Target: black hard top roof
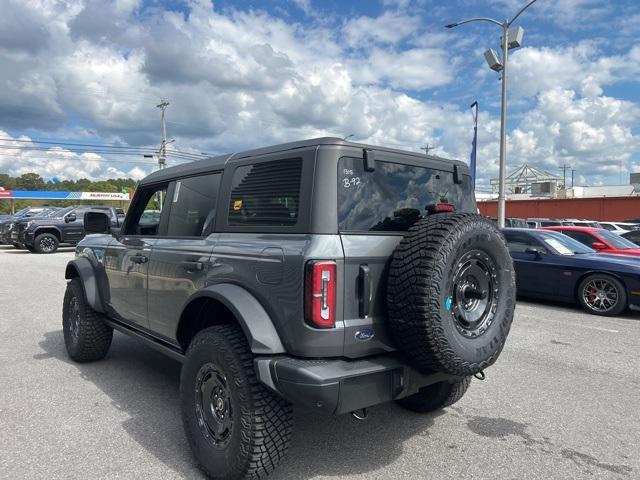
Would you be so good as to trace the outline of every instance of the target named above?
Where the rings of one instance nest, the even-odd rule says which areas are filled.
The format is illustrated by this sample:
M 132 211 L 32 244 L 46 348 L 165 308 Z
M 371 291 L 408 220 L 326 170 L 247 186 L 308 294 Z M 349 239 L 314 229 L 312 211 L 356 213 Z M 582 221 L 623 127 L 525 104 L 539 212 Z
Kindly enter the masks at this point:
M 231 160 L 238 160 L 243 158 L 304 148 L 325 145 L 351 147 L 412 156 L 418 158 L 424 159 L 425 155 L 421 153 L 352 142 L 336 137 L 323 137 L 281 144 L 211 157 L 198 161 L 185 163 L 154 172 L 143 179 L 140 183 L 145 184 L 166 181 L 176 177 L 184 176 L 222 169 Z M 467 165 L 463 162 L 430 155 L 429 158 L 457 164 L 467 169 Z

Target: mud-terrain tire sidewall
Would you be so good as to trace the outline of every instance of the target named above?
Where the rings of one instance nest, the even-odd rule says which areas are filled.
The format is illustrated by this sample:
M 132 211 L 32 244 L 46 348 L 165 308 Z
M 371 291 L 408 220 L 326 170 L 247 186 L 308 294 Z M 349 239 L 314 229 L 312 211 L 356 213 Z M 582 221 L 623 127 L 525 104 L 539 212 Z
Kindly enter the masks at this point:
M 440 382 L 421 388 L 418 392 L 414 394 L 396 401 L 401 407 L 414 412 L 421 413 L 427 413 L 445 408 L 454 404 L 463 397 L 470 385 L 472 377 L 465 377 L 459 380 L 445 381 Z
M 256 379 L 253 364 L 253 357 L 241 329 L 236 325 L 224 325 L 205 329 L 197 334 L 188 348 L 182 370 L 180 387 L 182 418 L 186 435 L 194 455 L 202 468 L 213 479 L 262 478 L 272 471 L 284 456 L 289 446 L 292 424 L 292 412 L 290 404 L 270 391 Z M 220 446 L 214 445 L 211 440 L 206 438 L 199 426 L 196 411 L 197 375 L 205 364 L 213 364 L 226 378 L 229 389 L 233 414 L 231 431 L 227 440 Z
M 416 368 L 426 372 L 437 371 L 466 376 L 483 370 L 495 362 L 502 350 L 512 323 L 516 297 L 514 268 L 504 237 L 497 227 L 487 218 L 468 213 L 432 214 L 413 226 L 394 252 L 389 273 L 388 294 L 389 321 L 392 333 L 398 345 Z M 489 256 L 496 268 L 496 278 L 498 289 L 493 320 L 482 334 L 474 338 L 463 336 L 458 330 L 453 316 L 449 299 L 458 262 L 467 252 L 478 250 Z
M 615 316 L 624 312 L 628 305 L 627 295 L 625 285 L 617 279 L 607 274 L 593 274 L 584 278 L 580 283 L 577 292 L 577 299 L 582 308 L 587 312 L 594 315 L 605 316 Z M 590 307 L 585 301 L 583 297 L 583 292 L 586 285 L 589 281 L 600 279 L 605 280 L 615 286 L 618 294 L 618 301 L 615 307 L 609 311 L 603 312 L 598 311 Z
M 63 303 L 63 332 L 66 349 L 70 357 L 76 362 L 87 362 L 99 360 L 105 357 L 111 345 L 114 330 L 104 322 L 104 317 L 89 306 L 85 299 L 83 287 L 79 278 L 74 278 L 67 285 Z
M 46 254 L 54 253 L 57 251 L 59 244 L 58 238 L 54 235 L 50 233 L 44 233 L 37 236 L 34 240 L 34 248 L 37 253 Z M 43 241 L 46 241 L 46 243 L 51 245 L 51 247 L 46 247 L 43 245 Z

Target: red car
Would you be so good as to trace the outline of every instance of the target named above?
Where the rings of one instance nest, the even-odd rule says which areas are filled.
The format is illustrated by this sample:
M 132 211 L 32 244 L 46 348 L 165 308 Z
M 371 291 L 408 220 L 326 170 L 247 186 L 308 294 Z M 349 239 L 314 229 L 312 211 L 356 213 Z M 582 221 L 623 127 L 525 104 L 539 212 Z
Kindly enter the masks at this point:
M 560 232 L 601 253 L 629 255 L 640 256 L 640 246 L 623 237 L 602 228 L 567 226 L 557 226 L 553 227 L 543 227 L 544 230 L 551 230 Z

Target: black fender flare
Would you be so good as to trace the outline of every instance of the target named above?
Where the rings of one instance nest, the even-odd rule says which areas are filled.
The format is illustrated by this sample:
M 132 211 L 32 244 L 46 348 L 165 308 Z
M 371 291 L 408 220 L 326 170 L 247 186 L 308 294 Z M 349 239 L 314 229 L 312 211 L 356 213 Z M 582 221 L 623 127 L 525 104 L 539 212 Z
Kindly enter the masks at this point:
M 84 291 L 86 300 L 93 310 L 103 313 L 105 312 L 104 306 L 101 298 L 95 271 L 91 261 L 85 257 L 80 257 L 68 262 L 65 272 L 65 279 L 71 279 L 76 277 L 80 278 Z
M 259 301 L 247 290 L 237 285 L 228 283 L 222 283 L 209 286 L 193 294 L 185 304 L 183 311 L 196 299 L 206 297 L 219 301 L 231 311 L 240 325 L 249 343 L 251 351 L 256 354 L 279 354 L 287 352 L 284 347 L 269 315 Z
M 54 225 L 40 225 L 35 229 L 34 234 L 34 239 L 40 234 L 42 230 L 52 230 L 56 232 L 60 242 L 64 241 L 63 240 L 63 235 L 61 229 Z

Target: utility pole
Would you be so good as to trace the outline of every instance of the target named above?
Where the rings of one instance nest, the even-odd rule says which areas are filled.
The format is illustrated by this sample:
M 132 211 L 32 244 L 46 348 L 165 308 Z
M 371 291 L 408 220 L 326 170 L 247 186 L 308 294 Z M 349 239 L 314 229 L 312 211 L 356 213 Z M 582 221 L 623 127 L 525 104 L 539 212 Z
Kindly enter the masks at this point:
M 428 156 L 429 154 L 429 150 L 431 150 L 435 148 L 431 145 L 427 143 L 424 147 L 421 147 L 421 149 L 425 151 L 425 156 Z
M 162 98 L 160 103 L 156 106 L 161 109 L 161 136 L 162 134 L 161 144 L 159 149 L 158 156 L 159 169 L 165 168 L 166 164 L 166 147 L 167 143 L 166 126 L 166 107 L 170 104 L 166 99 Z
M 571 172 L 571 187 L 573 190 L 574 184 L 574 177 L 575 169 L 572 169 Z
M 565 164 L 563 166 L 559 167 L 563 172 L 563 188 L 567 189 L 566 188 L 566 171 L 572 169 L 570 168 L 572 167 Z M 572 181 L 572 188 L 573 186 L 573 179 Z M 573 174 L 573 169 L 572 171 L 572 176 Z

